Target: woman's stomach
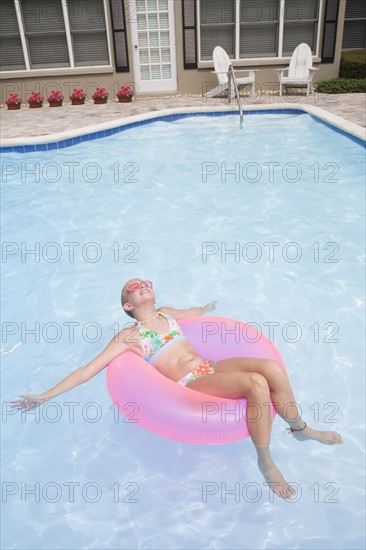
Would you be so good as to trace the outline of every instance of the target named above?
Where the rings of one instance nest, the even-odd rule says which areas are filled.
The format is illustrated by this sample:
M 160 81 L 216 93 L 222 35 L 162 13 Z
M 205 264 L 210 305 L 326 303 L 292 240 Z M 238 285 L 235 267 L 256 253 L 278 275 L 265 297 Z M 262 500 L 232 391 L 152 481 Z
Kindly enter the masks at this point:
M 162 351 L 156 359 L 151 363 L 155 368 L 164 375 L 177 382 L 197 366 L 204 360 L 190 342 L 186 340 L 181 340 L 173 344 L 167 349 Z

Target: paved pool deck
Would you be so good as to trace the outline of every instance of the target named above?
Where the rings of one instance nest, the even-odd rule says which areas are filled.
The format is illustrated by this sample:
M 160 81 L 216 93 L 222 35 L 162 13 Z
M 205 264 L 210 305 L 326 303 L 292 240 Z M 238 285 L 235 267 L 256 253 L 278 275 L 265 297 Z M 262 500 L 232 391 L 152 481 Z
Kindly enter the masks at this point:
M 4 104 L 0 110 L 1 126 L 0 136 L 3 145 L 8 140 L 21 142 L 25 138 L 48 136 L 55 133 L 74 132 L 80 129 L 110 122 L 116 125 L 119 121 L 124 124 L 128 122 L 128 118 L 146 114 L 151 115 L 163 110 L 165 114 L 170 110 L 200 108 L 209 110 L 213 108 L 223 110 L 236 108 L 236 101 L 229 104 L 227 98 L 205 98 L 200 95 L 193 95 L 179 96 L 175 95 L 162 97 L 135 97 L 132 103 L 119 103 L 113 100 L 104 105 L 95 105 L 91 99 L 81 106 L 72 106 L 67 100 L 61 108 L 50 108 L 46 101 L 41 109 L 31 109 L 25 104 L 19 111 L 8 111 Z M 281 104 L 286 109 L 307 105 L 312 106 L 342 118 L 346 121 L 359 127 L 361 131 L 366 128 L 366 94 L 340 94 L 334 95 L 315 93 L 307 97 L 302 93 L 293 93 L 280 97 L 278 93 L 263 93 L 253 100 L 243 95 L 242 102 L 243 109 L 255 109 L 256 104 L 261 109 Z

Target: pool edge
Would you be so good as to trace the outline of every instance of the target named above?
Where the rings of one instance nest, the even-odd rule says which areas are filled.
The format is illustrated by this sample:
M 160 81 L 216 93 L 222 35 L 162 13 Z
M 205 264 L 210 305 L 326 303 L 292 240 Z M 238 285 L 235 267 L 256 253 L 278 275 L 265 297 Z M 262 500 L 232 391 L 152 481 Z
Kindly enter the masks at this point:
M 138 126 L 160 120 L 178 118 L 195 114 L 200 115 L 218 115 L 239 114 L 236 106 L 222 105 L 224 106 L 177 107 L 140 114 L 120 119 L 58 133 L 49 134 L 41 136 L 33 136 L 22 138 L 11 138 L 0 141 L 0 152 L 26 152 L 38 150 L 48 150 L 62 148 L 93 139 L 105 137 L 117 133 L 117 128 L 121 131 L 130 127 Z M 285 108 L 283 104 L 275 104 L 250 105 L 245 107 L 244 114 L 249 113 L 255 114 L 263 111 L 267 114 L 271 112 L 283 114 L 294 112 L 309 114 L 325 124 L 351 138 L 356 138 L 356 141 L 366 142 L 365 132 L 364 128 L 320 108 L 309 104 L 295 105 Z M 75 143 L 64 144 L 71 140 L 75 140 Z M 80 139 L 84 136 L 89 136 L 89 139 Z M 61 147 L 57 147 L 58 143 L 62 143 Z

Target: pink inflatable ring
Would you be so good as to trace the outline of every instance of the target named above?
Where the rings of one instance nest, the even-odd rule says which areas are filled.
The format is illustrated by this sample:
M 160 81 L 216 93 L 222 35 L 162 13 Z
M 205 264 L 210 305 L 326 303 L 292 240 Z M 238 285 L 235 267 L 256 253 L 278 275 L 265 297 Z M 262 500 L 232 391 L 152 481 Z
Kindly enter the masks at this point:
M 178 384 L 174 381 L 163 375 L 141 357 L 128 350 L 114 359 L 107 368 L 107 387 L 112 400 L 127 421 L 135 423 L 159 435 L 176 441 L 193 444 L 222 444 L 248 437 L 249 433 L 245 417 L 246 403 L 245 398 L 229 399 L 208 395 Z M 283 359 L 277 349 L 256 327 L 233 319 L 213 317 L 196 317 L 178 321 L 185 335 L 203 358 L 217 360 L 234 357 L 249 357 L 271 359 L 286 369 Z M 276 414 L 271 402 L 272 415 Z

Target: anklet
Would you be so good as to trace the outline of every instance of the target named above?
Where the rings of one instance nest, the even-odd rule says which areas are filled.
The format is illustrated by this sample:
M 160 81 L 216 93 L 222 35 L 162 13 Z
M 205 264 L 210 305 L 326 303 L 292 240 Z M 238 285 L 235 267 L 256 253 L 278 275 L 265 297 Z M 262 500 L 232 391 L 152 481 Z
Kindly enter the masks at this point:
M 290 434 L 291 433 L 303 431 L 307 426 L 307 424 L 305 421 L 304 423 L 304 427 L 300 429 L 288 428 Z

